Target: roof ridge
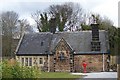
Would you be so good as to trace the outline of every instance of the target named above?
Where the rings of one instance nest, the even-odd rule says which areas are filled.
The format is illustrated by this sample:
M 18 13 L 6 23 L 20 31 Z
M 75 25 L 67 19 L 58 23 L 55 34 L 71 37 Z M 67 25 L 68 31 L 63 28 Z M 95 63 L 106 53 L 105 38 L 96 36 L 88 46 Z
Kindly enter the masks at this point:
M 86 30 L 84 31 L 77 31 L 69 32 L 65 31 L 61 32 L 56 32 L 55 34 L 66 33 L 70 34 L 69 33 L 75 34 L 73 33 L 82 33 L 89 32 L 93 32 L 90 30 Z M 28 35 L 41 34 L 53 34 L 54 35 L 53 33 L 49 32 L 36 32 L 34 33 L 26 33 L 23 35 Z M 106 30 L 99 30 L 99 32 L 106 32 Z
M 46 34 L 44 33 L 48 34 L 49 33 L 50 35 L 50 32 L 36 32 L 34 33 L 24 33 L 27 34 Z M 52 34 L 52 33 L 51 32 L 51 34 Z

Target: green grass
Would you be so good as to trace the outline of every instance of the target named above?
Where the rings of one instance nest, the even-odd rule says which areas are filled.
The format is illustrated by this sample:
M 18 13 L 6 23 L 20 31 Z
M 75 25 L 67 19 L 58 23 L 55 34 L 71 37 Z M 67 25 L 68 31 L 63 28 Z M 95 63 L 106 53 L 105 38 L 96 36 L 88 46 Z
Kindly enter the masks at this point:
M 40 78 L 80 78 L 82 76 L 78 75 L 73 75 L 69 73 L 65 72 L 41 72 Z

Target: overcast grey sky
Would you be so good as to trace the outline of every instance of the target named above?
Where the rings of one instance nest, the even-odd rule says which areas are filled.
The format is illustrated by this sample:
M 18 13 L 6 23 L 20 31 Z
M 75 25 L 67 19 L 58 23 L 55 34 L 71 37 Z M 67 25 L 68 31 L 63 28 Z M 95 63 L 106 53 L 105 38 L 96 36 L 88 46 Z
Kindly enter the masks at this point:
M 5 11 L 12 11 L 12 10 L 18 13 L 20 18 L 21 19 L 25 18 L 31 23 L 29 24 L 34 24 L 34 20 L 31 17 L 31 13 L 33 13 L 37 10 L 42 10 L 42 11 L 49 7 L 49 5 L 54 4 L 59 4 L 70 1 L 73 2 L 75 2 L 80 3 L 80 4 L 85 11 L 86 12 L 91 12 L 100 14 L 102 16 L 106 16 L 111 20 L 112 20 L 115 26 L 118 26 L 118 1 L 120 0 L 62 0 L 64 1 L 60 0 L 44 0 L 46 1 L 40 0 L 24 0 L 26 1 L 22 0 L 9 0 L 11 1 L 4 0 L 0 0 L 0 12 Z

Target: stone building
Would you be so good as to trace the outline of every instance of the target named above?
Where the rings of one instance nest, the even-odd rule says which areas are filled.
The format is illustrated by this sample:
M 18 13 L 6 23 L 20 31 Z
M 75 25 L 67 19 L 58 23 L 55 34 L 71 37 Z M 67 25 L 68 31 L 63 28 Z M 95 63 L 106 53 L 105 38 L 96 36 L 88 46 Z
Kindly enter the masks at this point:
M 107 33 L 105 30 L 98 30 L 97 24 L 92 24 L 92 30 L 86 31 L 68 32 L 58 32 L 54 34 L 53 34 L 49 32 L 44 32 L 28 34 L 24 34 L 21 39 L 16 50 L 16 59 L 20 62 L 22 66 L 36 66 L 39 68 L 40 68 L 45 71 L 51 71 L 56 72 L 54 71 L 67 72 L 83 72 L 82 62 L 85 61 L 86 61 L 87 65 L 87 72 L 102 71 L 108 70 L 107 69 L 109 63 L 107 61 L 109 55 L 108 51 L 109 49 Z

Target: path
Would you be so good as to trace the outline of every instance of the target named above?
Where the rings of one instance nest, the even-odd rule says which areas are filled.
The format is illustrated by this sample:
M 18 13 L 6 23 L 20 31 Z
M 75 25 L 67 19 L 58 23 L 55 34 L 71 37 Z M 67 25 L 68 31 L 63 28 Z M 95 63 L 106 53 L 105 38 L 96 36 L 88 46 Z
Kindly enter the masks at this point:
M 71 73 L 74 75 L 83 75 L 84 76 L 83 79 L 79 79 L 82 80 L 117 80 L 117 72 L 96 72 L 92 73 Z

